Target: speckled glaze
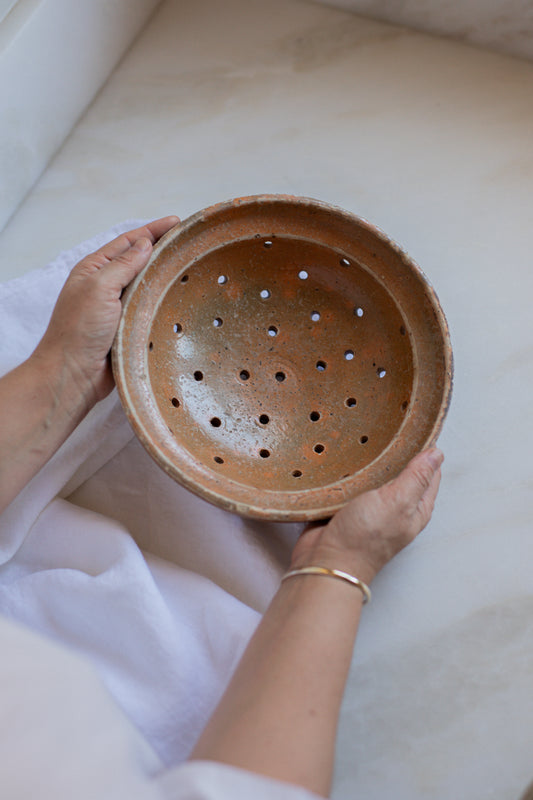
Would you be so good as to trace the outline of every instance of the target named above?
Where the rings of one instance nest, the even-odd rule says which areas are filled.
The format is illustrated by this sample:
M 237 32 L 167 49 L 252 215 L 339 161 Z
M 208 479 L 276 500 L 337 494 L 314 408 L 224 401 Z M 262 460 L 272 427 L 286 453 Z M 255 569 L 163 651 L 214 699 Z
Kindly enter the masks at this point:
M 327 518 L 353 497 L 394 477 L 417 452 L 436 442 L 449 404 L 452 385 L 452 354 L 447 325 L 435 293 L 416 264 L 378 229 L 348 212 L 312 199 L 268 195 L 235 199 L 203 210 L 169 231 L 155 247 L 150 262 L 125 293 L 123 313 L 113 348 L 113 369 L 122 403 L 139 439 L 162 468 L 177 481 L 209 501 L 242 515 L 277 520 L 309 520 Z

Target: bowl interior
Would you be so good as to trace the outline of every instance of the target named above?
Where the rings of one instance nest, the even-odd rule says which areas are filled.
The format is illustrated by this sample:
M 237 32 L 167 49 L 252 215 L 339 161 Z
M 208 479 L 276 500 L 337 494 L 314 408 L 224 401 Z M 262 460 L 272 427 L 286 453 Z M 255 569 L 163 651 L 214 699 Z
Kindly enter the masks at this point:
M 149 378 L 159 410 L 170 431 L 206 467 L 258 490 L 291 491 L 319 487 L 342 480 L 371 463 L 396 435 L 407 413 L 414 380 L 413 355 L 405 319 L 387 289 L 354 258 L 321 244 L 275 235 L 250 238 L 220 246 L 197 260 L 192 268 L 175 279 L 163 296 L 149 331 L 148 354 Z

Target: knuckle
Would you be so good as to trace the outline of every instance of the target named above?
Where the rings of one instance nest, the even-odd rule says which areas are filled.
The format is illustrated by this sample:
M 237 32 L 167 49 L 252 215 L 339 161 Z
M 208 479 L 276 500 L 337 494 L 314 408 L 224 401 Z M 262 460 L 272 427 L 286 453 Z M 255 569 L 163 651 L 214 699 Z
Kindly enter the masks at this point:
M 129 249 L 117 256 L 114 260 L 114 264 L 127 268 L 129 270 L 136 268 L 141 264 L 147 262 L 147 253 L 135 247 L 130 247 Z
M 90 254 L 78 262 L 73 268 L 70 273 L 70 275 L 83 274 L 89 270 L 95 269 L 97 265 L 95 254 Z
M 424 465 L 416 465 L 412 470 L 413 479 L 415 483 L 421 491 L 425 491 L 429 487 L 431 480 L 432 475 L 432 471 Z
M 112 261 L 113 264 L 123 265 L 130 266 L 135 259 L 136 254 L 134 249 L 130 247 L 130 248 L 116 256 Z
M 125 251 L 134 244 L 134 240 L 129 231 L 127 231 L 118 236 L 114 241 L 113 239 L 113 244 L 117 247 L 122 249 Z
M 71 275 L 86 276 L 87 278 L 91 277 L 99 272 L 103 264 L 102 257 L 97 251 L 86 256 L 79 262 L 75 266 L 71 271 Z

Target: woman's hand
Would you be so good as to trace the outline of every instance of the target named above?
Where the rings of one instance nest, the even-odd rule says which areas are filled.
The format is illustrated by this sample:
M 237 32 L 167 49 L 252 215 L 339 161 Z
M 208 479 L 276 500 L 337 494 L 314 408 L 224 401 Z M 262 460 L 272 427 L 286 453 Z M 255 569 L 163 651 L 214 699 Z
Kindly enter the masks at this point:
M 73 431 L 94 404 L 105 397 L 114 386 L 108 355 L 120 319 L 122 290 L 148 262 L 154 242 L 180 220 L 172 215 L 120 236 L 85 258 L 74 267 L 60 294 L 45 335 L 30 358 L 0 380 L 0 418 L 9 420 L 9 425 L 0 426 L 0 513 L 49 459 Z
M 440 481 L 440 467 L 444 456 L 438 449 L 431 449 L 416 456 L 396 478 L 378 489 L 361 495 L 353 500 L 334 516 L 328 524 L 307 529 L 297 543 L 292 556 L 291 568 L 314 565 L 342 570 L 352 574 L 368 584 L 384 565 L 413 540 L 427 524 L 431 516 Z
M 35 361 L 64 365 L 68 377 L 86 400 L 89 407 L 106 396 L 114 386 L 108 356 L 119 321 L 121 312 L 120 296 L 123 290 L 145 266 L 151 254 L 152 244 L 179 221 L 178 217 L 170 216 L 155 221 L 143 227 L 123 234 L 86 257 L 74 267 L 59 296 L 47 330 L 33 357 Z

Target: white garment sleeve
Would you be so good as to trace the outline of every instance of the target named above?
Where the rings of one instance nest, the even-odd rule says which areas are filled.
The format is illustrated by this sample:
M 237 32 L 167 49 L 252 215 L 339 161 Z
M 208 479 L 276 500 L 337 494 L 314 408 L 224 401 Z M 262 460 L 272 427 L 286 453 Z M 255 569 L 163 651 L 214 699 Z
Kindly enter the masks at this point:
M 125 800 L 291 800 L 312 800 L 315 796 L 298 787 L 272 780 L 224 765 L 202 761 L 191 762 L 163 771 L 160 760 L 114 702 L 88 663 L 78 655 L 0 616 L 0 773 L 2 777 L 2 796 L 14 800 L 37 798 L 43 800 L 91 800 Z
M 298 786 L 269 778 L 212 761 L 188 761 L 187 763 L 168 771 L 159 778 L 165 800 L 324 800 L 317 795 Z
M 223 764 L 206 761 L 191 761 L 165 773 L 160 779 L 160 784 L 163 791 L 164 800 L 319 800 L 319 796 L 295 785 L 268 778 Z
M 154 777 L 161 768 L 159 759 L 111 699 L 90 665 L 77 655 L 0 616 L 0 755 L 1 795 L 8 800 L 68 800 L 93 800 L 98 797 L 107 800 L 159 800 L 160 796 Z

